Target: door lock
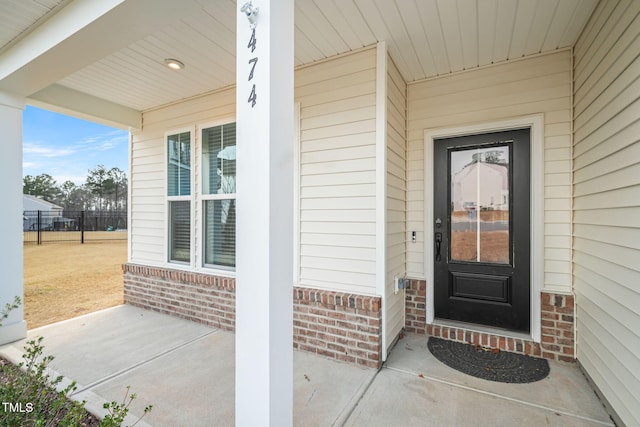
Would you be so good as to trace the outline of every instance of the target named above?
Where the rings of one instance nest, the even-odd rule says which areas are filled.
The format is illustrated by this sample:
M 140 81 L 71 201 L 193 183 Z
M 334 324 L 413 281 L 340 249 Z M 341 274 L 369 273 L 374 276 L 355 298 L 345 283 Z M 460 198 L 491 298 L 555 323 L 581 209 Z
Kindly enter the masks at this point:
M 442 220 L 439 218 L 438 217 L 435 221 L 435 224 L 437 228 L 441 228 L 442 224 Z

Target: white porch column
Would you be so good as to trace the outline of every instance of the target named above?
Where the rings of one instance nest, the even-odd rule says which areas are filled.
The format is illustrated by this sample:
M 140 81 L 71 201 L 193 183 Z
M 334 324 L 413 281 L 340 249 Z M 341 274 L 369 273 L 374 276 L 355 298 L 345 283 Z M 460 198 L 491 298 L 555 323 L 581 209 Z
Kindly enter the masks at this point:
M 5 304 L 14 302 L 15 296 L 19 296 L 24 302 L 23 279 L 23 252 L 22 215 L 23 211 L 22 190 L 22 113 L 25 104 L 23 99 L 0 91 L 0 128 L 2 132 L 0 143 L 0 195 L 3 211 L 0 222 L 0 246 L 1 250 L 0 263 L 0 307 L 4 308 Z M 0 345 L 15 341 L 26 337 L 26 325 L 23 306 L 18 309 L 11 311 L 9 317 L 1 322 L 0 333 Z
M 237 3 L 237 156 L 236 345 L 236 426 L 291 426 L 293 418 L 292 281 L 292 227 L 293 193 L 292 174 L 294 58 L 293 42 L 294 16 L 294 0 L 253 0 L 253 7 L 258 8 L 254 33 L 246 14 L 240 10 L 246 1 L 242 0 Z

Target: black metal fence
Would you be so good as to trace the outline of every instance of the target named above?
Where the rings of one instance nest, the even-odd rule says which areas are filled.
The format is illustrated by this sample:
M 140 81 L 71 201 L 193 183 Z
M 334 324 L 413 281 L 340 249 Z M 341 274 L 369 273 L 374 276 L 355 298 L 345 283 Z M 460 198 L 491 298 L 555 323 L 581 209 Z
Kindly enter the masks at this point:
M 54 210 L 50 211 L 23 211 L 23 231 L 25 244 L 40 244 L 50 242 L 77 242 L 84 243 L 90 241 L 123 240 L 127 240 L 127 213 L 123 211 L 79 211 Z

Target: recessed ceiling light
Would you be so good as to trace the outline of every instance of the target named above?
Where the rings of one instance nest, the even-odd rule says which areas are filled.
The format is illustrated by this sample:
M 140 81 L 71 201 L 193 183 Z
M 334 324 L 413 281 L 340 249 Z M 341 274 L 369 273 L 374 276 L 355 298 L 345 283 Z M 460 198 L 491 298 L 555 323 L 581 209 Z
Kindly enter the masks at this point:
M 173 70 L 180 70 L 184 68 L 186 66 L 181 61 L 174 59 L 165 59 L 165 63 L 167 67 Z

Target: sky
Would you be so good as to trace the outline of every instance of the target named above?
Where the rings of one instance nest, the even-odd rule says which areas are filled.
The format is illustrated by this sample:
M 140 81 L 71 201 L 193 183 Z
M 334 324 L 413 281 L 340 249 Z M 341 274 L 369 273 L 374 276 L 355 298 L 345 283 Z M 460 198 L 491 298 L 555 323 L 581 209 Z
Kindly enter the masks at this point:
M 60 185 L 69 179 L 80 186 L 85 182 L 89 170 L 101 165 L 108 169 L 116 167 L 128 173 L 128 132 L 87 121 L 33 107 L 27 106 L 23 115 L 23 176 L 30 175 L 50 174 Z

